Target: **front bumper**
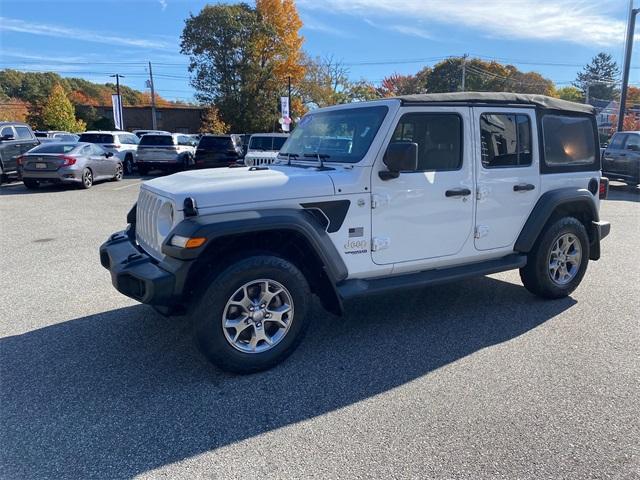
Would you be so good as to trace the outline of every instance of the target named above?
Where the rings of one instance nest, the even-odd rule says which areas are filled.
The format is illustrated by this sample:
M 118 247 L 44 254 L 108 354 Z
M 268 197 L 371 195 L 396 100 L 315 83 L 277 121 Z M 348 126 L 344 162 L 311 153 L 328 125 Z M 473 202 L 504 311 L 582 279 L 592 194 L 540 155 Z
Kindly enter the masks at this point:
M 110 271 L 112 283 L 119 292 L 142 303 L 161 306 L 171 306 L 180 304 L 183 297 L 187 276 L 192 262 L 170 258 L 165 261 L 159 262 L 150 256 L 134 243 L 133 236 L 130 232 L 122 231 L 113 234 L 100 248 L 100 261 L 105 268 Z

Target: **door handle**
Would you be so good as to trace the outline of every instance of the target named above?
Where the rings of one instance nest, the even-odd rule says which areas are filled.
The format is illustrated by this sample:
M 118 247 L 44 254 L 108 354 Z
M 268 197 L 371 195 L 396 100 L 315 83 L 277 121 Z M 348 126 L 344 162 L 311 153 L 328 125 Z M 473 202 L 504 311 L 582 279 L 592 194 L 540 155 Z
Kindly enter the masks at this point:
M 531 184 L 518 184 L 513 186 L 513 190 L 516 192 L 521 191 L 530 191 L 535 189 L 535 185 Z
M 446 191 L 445 194 L 446 197 L 454 197 L 467 196 L 471 194 L 471 190 L 467 188 L 460 188 L 456 189 L 451 189 Z

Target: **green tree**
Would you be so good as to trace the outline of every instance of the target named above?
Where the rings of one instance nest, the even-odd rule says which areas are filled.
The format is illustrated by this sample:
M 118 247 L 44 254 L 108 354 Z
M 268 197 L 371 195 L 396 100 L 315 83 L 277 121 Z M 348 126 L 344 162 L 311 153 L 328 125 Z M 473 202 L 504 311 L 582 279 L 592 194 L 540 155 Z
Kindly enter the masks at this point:
M 81 120 L 77 120 L 75 116 L 75 110 L 68 98 L 63 88 L 60 84 L 56 84 L 52 89 L 42 109 L 41 116 L 42 124 L 44 128 L 55 130 L 61 130 L 73 132 L 80 131 L 84 131 L 86 124 Z
M 556 96 L 561 99 L 575 102 L 580 103 L 584 103 L 584 98 L 582 92 L 577 88 L 573 86 L 567 86 L 561 88 L 556 91 Z
M 596 55 L 583 69 L 577 76 L 576 80 L 572 84 L 580 89 L 585 97 L 607 100 L 614 100 L 619 94 L 619 90 L 616 86 L 620 75 L 620 71 L 617 64 L 611 55 L 603 52 Z

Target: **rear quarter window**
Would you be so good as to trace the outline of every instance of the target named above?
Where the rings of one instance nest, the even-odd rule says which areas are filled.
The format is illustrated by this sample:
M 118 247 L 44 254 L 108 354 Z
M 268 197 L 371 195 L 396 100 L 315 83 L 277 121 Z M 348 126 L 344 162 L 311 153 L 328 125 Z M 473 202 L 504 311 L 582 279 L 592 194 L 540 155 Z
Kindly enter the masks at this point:
M 544 152 L 544 166 L 548 173 L 557 173 L 567 171 L 590 171 L 599 169 L 599 155 L 597 151 L 597 143 L 594 123 L 592 117 L 557 114 L 544 114 L 541 121 Z

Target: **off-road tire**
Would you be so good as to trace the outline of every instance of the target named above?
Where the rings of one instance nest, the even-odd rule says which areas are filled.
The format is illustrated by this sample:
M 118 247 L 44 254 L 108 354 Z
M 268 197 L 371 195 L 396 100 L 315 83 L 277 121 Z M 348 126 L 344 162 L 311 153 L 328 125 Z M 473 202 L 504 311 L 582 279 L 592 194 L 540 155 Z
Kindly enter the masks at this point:
M 225 268 L 218 275 L 213 275 L 208 287 L 204 290 L 190 316 L 193 322 L 196 342 L 204 355 L 214 364 L 226 371 L 247 374 L 268 369 L 281 362 L 291 354 L 302 340 L 309 323 L 308 315 L 311 295 L 307 280 L 298 268 L 287 260 L 274 256 L 257 254 L 236 262 Z M 225 336 L 222 319 L 228 302 L 237 290 L 247 283 L 260 279 L 269 279 L 279 283 L 287 289 L 293 303 L 293 314 L 289 328 L 282 339 L 267 351 L 256 353 L 245 353 L 235 348 Z
M 40 184 L 38 180 L 26 178 L 23 178 L 23 183 L 26 188 L 30 190 L 34 190 L 39 188 Z
M 565 297 L 572 293 L 579 285 L 586 271 L 589 258 L 589 239 L 584 225 L 574 217 L 563 217 L 546 226 L 528 256 L 527 265 L 520 269 L 520 276 L 524 285 L 530 292 L 543 298 L 554 299 Z M 566 284 L 560 285 L 552 280 L 549 269 L 550 255 L 558 239 L 566 234 L 571 234 L 576 237 L 580 245 L 581 253 L 581 260 L 574 277 Z

